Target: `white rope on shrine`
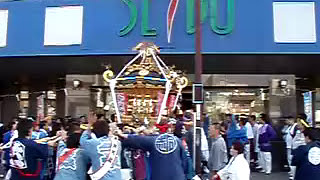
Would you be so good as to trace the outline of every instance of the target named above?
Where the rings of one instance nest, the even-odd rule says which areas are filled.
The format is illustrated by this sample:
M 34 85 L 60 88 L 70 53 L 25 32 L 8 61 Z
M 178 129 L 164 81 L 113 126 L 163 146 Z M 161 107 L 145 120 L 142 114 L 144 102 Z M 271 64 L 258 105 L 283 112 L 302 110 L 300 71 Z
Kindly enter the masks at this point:
M 120 72 L 116 77 L 115 80 L 117 80 L 128 67 L 129 66 L 137 60 L 144 52 L 143 51 L 139 51 L 141 52 L 133 59 L 128 63 L 126 65 Z
M 178 102 L 180 95 L 181 97 L 182 88 L 179 88 L 178 94 L 177 94 L 174 105 L 172 109 L 173 112 L 176 108 L 178 103 Z M 169 69 L 166 65 L 158 55 L 156 55 L 156 57 L 164 67 L 168 70 Z
M 176 108 L 178 103 L 179 98 L 182 94 L 181 95 L 182 89 L 183 88 L 179 88 L 178 94 L 177 94 L 174 105 L 172 109 L 173 112 Z M 168 71 L 169 69 L 163 61 L 158 55 L 155 55 L 154 59 L 155 57 Z
M 116 83 L 116 79 L 112 79 L 109 84 L 111 92 L 112 97 L 114 104 L 114 106 L 118 122 L 119 123 L 121 123 L 122 122 L 120 114 L 118 107 L 118 102 L 117 104 L 115 89 Z
M 164 72 L 163 68 L 160 64 L 157 58 L 156 57 L 155 52 L 153 51 L 151 51 L 151 53 L 155 62 L 156 62 L 156 64 L 160 70 L 162 74 L 168 83 L 168 81 L 169 81 L 167 77 L 165 72 Z
M 140 51 L 140 53 L 128 63 L 126 65 L 114 79 L 110 80 L 110 85 L 109 83 L 110 88 L 113 101 L 118 123 L 121 123 L 122 122 L 119 110 L 117 101 L 116 96 L 115 90 L 117 82 L 117 80 L 129 66 L 135 62 L 144 52 L 142 51 Z
M 154 51 L 151 51 L 151 53 L 155 62 L 156 62 L 156 64 L 160 70 L 160 71 L 166 80 L 165 91 L 165 93 L 161 106 L 158 116 L 157 123 L 160 123 L 162 115 L 162 113 L 166 106 L 170 91 L 171 90 L 172 84 L 168 79 L 164 71 L 162 66 L 160 64 L 158 60 Z
M 158 55 L 156 55 L 157 60 L 159 60 L 162 65 L 168 70 L 169 69 L 166 65 Z
M 178 102 L 180 95 L 181 97 L 182 88 L 179 88 L 178 94 L 177 94 L 174 105 L 172 109 L 173 112 L 176 108 L 178 103 Z M 167 70 L 169 69 L 159 56 L 154 54 L 154 52 L 152 55 L 156 62 L 159 61 Z M 172 85 L 171 83 L 170 90 L 172 86 Z M 158 64 L 159 66 L 161 65 L 159 64 Z M 168 80 L 167 77 L 166 79 Z
M 182 89 L 183 88 L 179 88 L 178 93 L 175 100 L 174 106 L 173 106 L 172 110 L 173 112 L 176 108 L 178 103 L 179 98 L 182 94 L 181 95 Z
M 158 116 L 157 122 L 158 124 L 162 121 L 161 120 L 162 113 L 166 106 L 168 98 L 172 85 L 170 81 L 167 81 L 166 84 L 165 93 L 161 106 Z

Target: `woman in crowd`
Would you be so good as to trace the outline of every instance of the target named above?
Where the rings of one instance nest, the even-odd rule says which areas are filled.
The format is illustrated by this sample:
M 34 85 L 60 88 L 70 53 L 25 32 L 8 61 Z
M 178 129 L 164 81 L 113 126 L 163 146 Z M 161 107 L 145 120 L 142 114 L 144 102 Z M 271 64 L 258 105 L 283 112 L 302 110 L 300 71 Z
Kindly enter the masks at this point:
M 276 138 L 276 134 L 273 128 L 269 123 L 270 123 L 265 114 L 261 114 L 260 116 L 261 122 L 263 125 L 259 130 L 259 146 L 261 154 L 261 163 L 263 170 L 260 172 L 263 172 L 267 174 L 267 175 L 271 174 L 272 166 L 272 154 L 271 156 L 272 148 L 271 141 Z
M 109 136 L 109 127 L 108 123 L 104 120 L 97 120 L 97 116 L 90 112 L 88 119 L 89 125 L 88 123 L 88 128 L 82 135 L 80 141 L 81 148 L 84 150 L 84 154 L 90 158 L 92 166 L 88 173 L 92 180 L 117 180 L 121 179 L 121 174 L 120 170 L 121 166 L 120 161 L 121 145 L 117 138 L 118 137 L 113 137 Z M 93 129 L 91 134 L 91 126 Z
M 86 173 L 87 169 L 88 159 L 84 154 L 82 149 L 80 149 L 80 140 L 81 134 L 79 133 L 75 133 L 71 134 L 68 136 L 66 136 L 66 132 L 63 131 L 63 140 L 60 141 L 58 147 L 57 168 L 56 166 L 57 171 L 54 180 L 85 180 L 86 178 Z
M 244 150 L 244 145 L 239 141 L 237 141 L 233 143 L 231 148 L 230 153 L 232 157 L 229 162 L 222 170 L 218 171 L 216 175 L 214 175 L 212 179 L 215 180 L 249 180 L 250 178 L 250 170 L 249 165 L 243 154 Z

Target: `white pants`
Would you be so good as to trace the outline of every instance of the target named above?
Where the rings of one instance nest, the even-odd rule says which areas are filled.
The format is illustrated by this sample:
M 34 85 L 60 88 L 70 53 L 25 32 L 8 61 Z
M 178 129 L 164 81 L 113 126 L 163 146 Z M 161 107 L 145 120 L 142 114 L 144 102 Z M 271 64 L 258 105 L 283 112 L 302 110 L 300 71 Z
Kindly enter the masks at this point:
M 250 143 L 248 144 L 246 144 L 244 148 L 244 154 L 246 159 L 250 166 Z
M 257 152 L 257 154 L 258 158 L 257 156 L 258 161 L 257 159 L 258 165 L 258 166 L 262 167 L 263 166 L 262 163 L 262 154 L 260 150 Z
M 272 157 L 271 152 L 262 152 L 261 150 L 261 163 L 263 170 L 267 173 L 271 173 L 272 167 Z
M 291 166 L 293 154 L 292 156 L 291 152 L 292 154 L 292 150 L 289 148 L 287 148 L 287 154 L 288 164 L 290 168 L 289 175 L 294 179 L 296 168 L 295 166 Z
M 260 165 L 261 169 L 263 167 L 263 163 L 262 158 L 263 160 L 262 153 L 259 148 L 256 148 L 255 151 L 257 154 L 257 163 L 259 167 Z
M 6 180 L 10 180 L 11 178 L 11 169 L 9 169 L 4 179 Z

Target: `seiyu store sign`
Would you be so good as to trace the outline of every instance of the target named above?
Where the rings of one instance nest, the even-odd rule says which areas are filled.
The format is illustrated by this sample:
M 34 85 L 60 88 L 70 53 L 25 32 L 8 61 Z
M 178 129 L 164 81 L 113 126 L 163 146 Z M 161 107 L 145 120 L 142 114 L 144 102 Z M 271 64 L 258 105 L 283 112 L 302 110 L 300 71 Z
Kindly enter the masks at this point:
M 161 53 L 183 54 L 194 53 L 195 21 L 194 0 L 42 0 L 25 0 L 10 2 L 0 2 L 0 56 L 64 55 L 113 54 L 127 54 L 132 53 L 131 47 L 142 41 L 151 41 L 163 48 Z M 203 53 L 215 54 L 220 53 L 310 53 L 320 53 L 320 45 L 317 40 L 316 30 L 319 25 L 315 18 L 320 6 L 315 6 L 314 2 L 303 0 L 296 2 L 275 2 L 271 0 L 256 1 L 248 0 L 237 1 L 233 0 L 201 0 L 202 4 L 201 13 L 203 45 Z

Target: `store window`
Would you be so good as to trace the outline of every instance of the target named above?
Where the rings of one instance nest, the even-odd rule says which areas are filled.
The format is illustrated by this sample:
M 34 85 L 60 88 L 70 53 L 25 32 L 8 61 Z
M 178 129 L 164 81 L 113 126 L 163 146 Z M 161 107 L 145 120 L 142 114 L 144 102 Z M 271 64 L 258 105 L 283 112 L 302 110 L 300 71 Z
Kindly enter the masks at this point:
M 205 112 L 211 117 L 213 121 L 219 121 L 223 120 L 224 114 L 247 115 L 258 115 L 265 112 L 265 108 L 264 104 L 265 98 L 265 94 L 263 93 L 263 89 L 259 88 L 231 89 L 221 89 L 207 90 L 205 96 Z

